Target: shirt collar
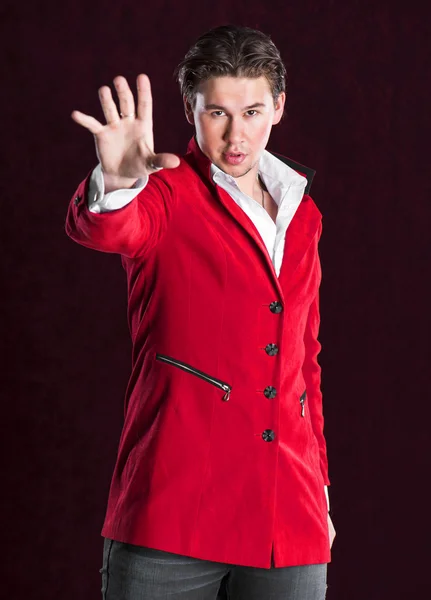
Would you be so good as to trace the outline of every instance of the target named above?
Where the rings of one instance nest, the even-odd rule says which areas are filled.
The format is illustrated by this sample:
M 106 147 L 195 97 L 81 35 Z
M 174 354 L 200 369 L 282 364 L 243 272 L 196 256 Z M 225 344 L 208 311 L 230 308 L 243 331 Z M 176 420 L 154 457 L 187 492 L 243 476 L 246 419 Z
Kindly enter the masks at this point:
M 265 149 L 259 161 L 259 172 L 270 194 L 278 205 L 279 205 L 287 190 L 292 187 L 304 190 L 307 184 L 307 179 L 266 150 Z M 219 183 L 221 180 L 239 189 L 238 185 L 235 179 L 223 171 L 212 162 L 210 169 L 210 173 L 212 178 L 215 183 Z

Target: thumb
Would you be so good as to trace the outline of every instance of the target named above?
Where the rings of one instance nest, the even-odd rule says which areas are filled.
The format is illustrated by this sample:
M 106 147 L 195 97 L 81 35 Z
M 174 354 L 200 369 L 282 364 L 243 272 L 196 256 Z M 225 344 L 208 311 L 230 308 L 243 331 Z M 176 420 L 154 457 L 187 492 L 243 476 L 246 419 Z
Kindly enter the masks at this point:
M 165 153 L 159 153 L 154 156 L 151 162 L 151 166 L 157 170 L 162 168 L 171 169 L 178 167 L 180 165 L 180 161 L 179 157 L 173 154 Z

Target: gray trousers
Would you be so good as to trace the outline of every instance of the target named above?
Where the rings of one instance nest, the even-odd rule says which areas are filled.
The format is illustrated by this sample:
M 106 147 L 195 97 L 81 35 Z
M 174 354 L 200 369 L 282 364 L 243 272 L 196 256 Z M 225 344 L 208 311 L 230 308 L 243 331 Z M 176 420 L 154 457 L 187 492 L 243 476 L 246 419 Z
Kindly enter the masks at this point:
M 267 569 L 238 566 L 201 560 L 180 555 L 105 539 L 104 545 L 102 575 L 102 600 L 213 600 L 224 598 L 231 600 L 325 600 L 327 564 L 310 565 Z

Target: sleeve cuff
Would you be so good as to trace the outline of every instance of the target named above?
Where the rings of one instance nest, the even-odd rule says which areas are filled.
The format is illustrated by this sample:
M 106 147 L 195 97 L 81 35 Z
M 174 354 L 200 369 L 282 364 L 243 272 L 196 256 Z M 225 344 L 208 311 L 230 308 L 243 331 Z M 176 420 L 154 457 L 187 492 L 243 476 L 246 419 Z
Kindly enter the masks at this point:
M 122 208 L 131 202 L 146 186 L 148 182 L 148 176 L 137 180 L 132 188 L 128 189 L 121 189 L 105 194 L 103 174 L 100 162 L 92 172 L 90 179 L 88 193 L 88 207 L 91 213 L 101 213 L 113 211 Z

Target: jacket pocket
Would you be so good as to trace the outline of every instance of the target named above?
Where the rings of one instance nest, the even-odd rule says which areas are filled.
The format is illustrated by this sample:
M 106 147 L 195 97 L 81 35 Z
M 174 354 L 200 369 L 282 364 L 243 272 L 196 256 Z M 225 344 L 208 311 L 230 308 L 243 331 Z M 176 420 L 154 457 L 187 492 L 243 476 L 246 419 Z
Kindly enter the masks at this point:
M 305 418 L 305 411 L 306 393 L 306 389 L 301 396 L 299 400 L 301 405 L 301 417 Z
M 224 392 L 223 398 L 224 402 L 229 400 L 232 387 L 228 384 L 201 371 L 183 362 L 168 356 L 156 353 L 156 360 L 169 364 L 182 370 L 197 377 L 218 388 Z

